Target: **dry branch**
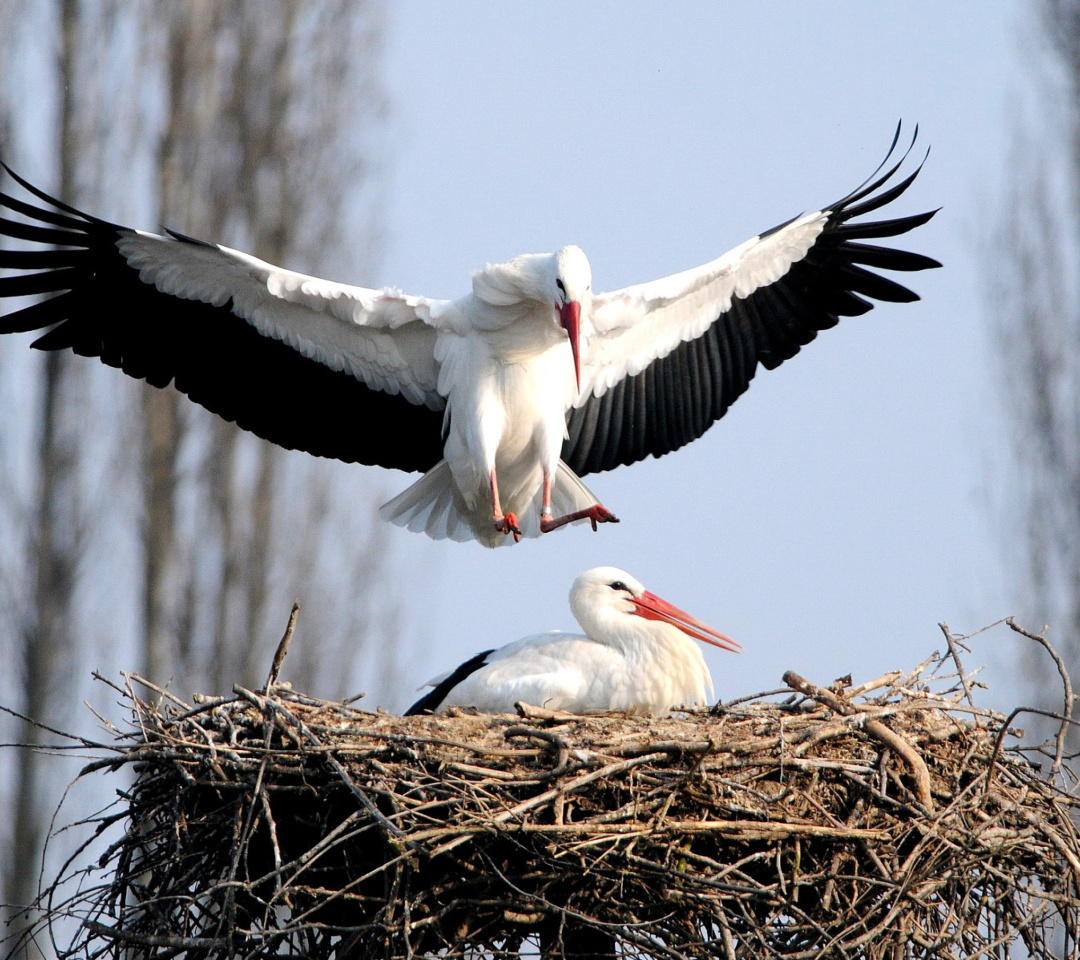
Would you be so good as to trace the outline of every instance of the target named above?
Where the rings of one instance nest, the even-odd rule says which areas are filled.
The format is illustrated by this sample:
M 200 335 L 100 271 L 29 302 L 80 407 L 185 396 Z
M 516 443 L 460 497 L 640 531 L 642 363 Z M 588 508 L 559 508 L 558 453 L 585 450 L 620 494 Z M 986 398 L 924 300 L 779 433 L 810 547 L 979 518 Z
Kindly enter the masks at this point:
M 71 871 L 50 890 L 52 917 L 77 917 L 80 932 L 63 957 L 328 957 L 613 956 L 668 958 L 896 960 L 982 956 L 1076 957 L 1080 920 L 1080 844 L 1074 824 L 1079 805 L 1066 767 L 1055 762 L 1048 777 L 1017 747 L 1000 748 L 1005 718 L 971 704 L 972 685 L 956 675 L 927 679 L 948 660 L 962 670 L 954 651 L 909 673 L 892 673 L 854 688 L 824 688 L 789 673 L 785 701 L 748 700 L 671 718 L 567 717 L 525 708 L 522 716 L 392 717 L 299 695 L 284 684 L 188 704 L 139 692 L 157 688 L 131 676 L 125 691 L 136 721 L 105 758 L 89 764 L 86 775 L 127 767 L 136 780 L 122 795 L 122 829 L 92 866 Z

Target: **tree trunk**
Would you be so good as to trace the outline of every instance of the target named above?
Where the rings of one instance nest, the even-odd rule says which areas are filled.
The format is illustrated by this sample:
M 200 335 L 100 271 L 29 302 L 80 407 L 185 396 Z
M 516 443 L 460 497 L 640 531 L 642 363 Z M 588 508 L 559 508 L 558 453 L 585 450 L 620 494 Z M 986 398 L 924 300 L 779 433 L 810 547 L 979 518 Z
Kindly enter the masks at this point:
M 33 577 L 32 611 L 22 636 L 23 699 L 22 712 L 32 720 L 54 723 L 63 711 L 63 697 L 75 647 L 70 629 L 81 540 L 78 490 L 79 456 L 75 430 L 70 423 L 75 405 L 72 388 L 78 375 L 71 354 L 49 353 L 42 358 L 38 412 L 37 483 L 29 558 Z M 13 791 L 14 822 L 3 899 L 14 909 L 30 905 L 36 897 L 49 814 L 55 805 L 55 798 L 43 782 L 40 746 L 44 733 L 38 725 L 23 724 L 22 741 L 26 746 L 19 751 Z M 58 139 L 60 162 L 58 195 L 71 201 L 73 194 L 73 169 L 76 147 L 73 97 L 80 11 L 76 0 L 61 0 L 59 7 L 61 39 L 58 65 L 61 84 Z M 33 921 L 34 911 L 25 918 Z

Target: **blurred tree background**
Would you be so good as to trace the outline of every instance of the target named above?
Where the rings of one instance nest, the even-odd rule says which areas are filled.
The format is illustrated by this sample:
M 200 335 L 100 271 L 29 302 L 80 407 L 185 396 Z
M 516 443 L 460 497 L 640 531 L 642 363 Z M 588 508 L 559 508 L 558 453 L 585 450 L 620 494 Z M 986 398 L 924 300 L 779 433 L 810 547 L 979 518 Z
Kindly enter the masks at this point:
M 28 338 L 6 338 L 0 346 L 0 400 L 9 414 L 0 421 L 0 653 L 10 667 L 0 678 L 0 702 L 52 726 L 86 730 L 85 698 L 110 712 L 89 671 L 132 669 L 181 693 L 262 683 L 294 598 L 305 603 L 284 676 L 307 691 L 337 698 L 359 692 L 362 682 L 392 686 L 391 662 L 382 652 L 399 616 L 387 540 L 374 514 L 383 490 L 365 489 L 355 470 L 273 447 L 208 414 L 169 388 L 159 391 L 66 352 L 43 354 L 27 350 Z M 387 110 L 381 79 L 384 10 L 378 0 L 241 0 L 224 4 L 204 0 L 5 0 L 0 6 L 0 139 L 4 161 L 63 200 L 118 222 L 154 228 L 157 224 L 243 249 L 297 270 L 369 283 L 379 234 L 381 173 L 387 163 L 380 134 Z M 3 848 L 0 876 L 5 904 L 29 904 L 36 895 L 48 822 L 74 769 L 35 749 L 0 753 Z M 1 739 L 43 747 L 46 733 L 14 716 L 1 717 Z
M 1005 554 L 1021 558 L 1012 582 L 1021 606 L 1018 614 L 1026 624 L 1049 624 L 1051 639 L 1068 666 L 1080 665 L 1080 270 L 1080 44 L 1080 0 L 1041 0 L 1029 8 L 1034 24 L 1029 90 L 1015 103 L 1014 135 L 1003 215 L 986 261 L 1003 401 L 1012 449 L 1012 472 L 1004 489 L 1003 503 L 1009 540 Z M 1030 683 L 1035 704 L 1050 711 L 1061 711 L 1061 686 L 1052 663 L 1029 648 L 1021 648 L 1021 668 Z M 1049 733 L 1056 723 L 1030 718 L 1025 725 Z

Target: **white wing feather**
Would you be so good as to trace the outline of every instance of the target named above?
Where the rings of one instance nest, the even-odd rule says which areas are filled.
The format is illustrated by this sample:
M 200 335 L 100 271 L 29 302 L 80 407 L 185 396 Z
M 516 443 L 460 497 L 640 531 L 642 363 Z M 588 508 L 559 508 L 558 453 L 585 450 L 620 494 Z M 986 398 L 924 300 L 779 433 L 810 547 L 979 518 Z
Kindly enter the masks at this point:
M 611 648 L 580 635 L 553 631 L 548 633 L 526 637 L 508 644 L 490 654 L 485 665 L 467 677 L 448 694 L 442 706 L 474 706 L 483 712 L 512 712 L 516 700 L 555 709 L 583 712 L 590 708 L 589 694 L 592 684 L 624 665 L 624 658 Z
M 581 394 L 575 405 L 582 406 L 592 394 L 598 397 L 626 377 L 638 374 L 657 358 L 667 355 L 681 343 L 698 338 L 730 307 L 733 297 L 743 297 L 781 278 L 797 262 L 804 258 L 825 226 L 830 212 L 826 210 L 807 214 L 764 237 L 754 237 L 707 264 L 651 282 L 596 295 L 592 300 L 591 326 L 583 353 Z
M 402 396 L 416 404 L 442 410 L 443 401 L 438 392 L 434 343 L 448 302 L 407 295 L 395 290 L 377 290 L 338 283 L 286 270 L 239 251 L 218 245 L 184 242 L 139 231 L 123 232 L 116 245 L 143 281 L 170 295 L 223 307 L 231 298 L 233 312 L 247 321 L 263 335 L 284 342 L 303 355 L 337 371 L 345 371 L 371 388 Z

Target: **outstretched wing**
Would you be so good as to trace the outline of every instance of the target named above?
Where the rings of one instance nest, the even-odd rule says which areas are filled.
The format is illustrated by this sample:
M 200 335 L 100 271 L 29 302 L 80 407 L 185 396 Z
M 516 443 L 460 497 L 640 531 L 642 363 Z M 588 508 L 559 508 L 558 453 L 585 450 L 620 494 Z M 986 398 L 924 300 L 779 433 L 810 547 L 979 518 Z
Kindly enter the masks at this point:
M 0 317 L 0 334 L 51 328 L 32 345 L 42 350 L 66 349 L 99 359 L 159 388 L 170 384 L 213 412 L 278 445 L 336 459 L 410 470 L 427 470 L 442 458 L 442 398 L 438 393 L 434 345 L 442 302 L 335 283 L 288 271 L 237 251 L 174 234 L 160 236 L 130 230 L 85 214 L 48 196 L 8 170 L 14 179 L 52 210 L 0 193 L 0 204 L 23 219 L 0 218 L 0 235 L 17 243 L 14 249 L 0 249 L 0 297 L 52 296 Z
M 895 200 L 911 185 L 922 166 L 897 183 L 888 185 L 910 152 L 911 145 L 894 165 L 881 172 L 894 154 L 899 128 L 888 154 L 871 179 L 834 205 L 796 218 L 746 242 L 706 265 L 662 279 L 594 297 L 592 316 L 593 330 L 583 351 L 582 393 L 568 417 L 568 440 L 563 444 L 563 460 L 579 475 L 606 470 L 653 455 L 659 457 L 701 436 L 747 388 L 760 365 L 770 370 L 793 356 L 821 330 L 837 325 L 840 317 L 863 314 L 873 308 L 870 299 L 898 302 L 917 301 L 918 295 L 873 269 L 916 271 L 941 265 L 927 256 L 863 242 L 901 235 L 928 221 L 936 211 L 889 220 L 851 222 Z

